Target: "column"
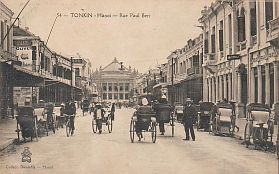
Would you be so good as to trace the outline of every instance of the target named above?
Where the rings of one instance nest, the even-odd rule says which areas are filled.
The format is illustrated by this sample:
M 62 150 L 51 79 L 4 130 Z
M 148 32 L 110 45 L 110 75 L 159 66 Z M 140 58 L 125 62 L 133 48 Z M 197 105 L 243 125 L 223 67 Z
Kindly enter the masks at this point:
M 279 79 L 277 78 L 279 78 L 278 74 L 279 76 L 278 71 L 278 62 L 274 62 L 274 103 L 278 103 L 279 101 L 279 92 L 278 94 L 279 90 L 278 92 L 279 84 Z
M 231 84 L 232 84 L 231 79 L 231 73 L 229 73 L 228 76 L 228 101 L 232 100 L 232 96 L 231 93 L 232 95 L 232 91 Z
M 213 88 L 212 91 L 212 101 L 215 102 L 216 102 L 216 80 L 214 76 L 212 79 L 213 80 L 212 83 Z
M 250 103 L 255 103 L 255 68 L 252 67 L 251 69 L 250 76 L 251 80 L 250 78 L 250 87 L 249 91 L 250 95 Z
M 261 70 L 261 66 L 259 66 L 257 67 L 258 75 L 258 103 L 262 103 L 262 77 Z
M 227 74 L 223 75 L 223 79 L 224 89 L 224 99 L 225 97 L 228 101 L 228 98 L 227 91 L 228 93 L 227 88 L 227 75 L 225 75 Z
M 212 79 L 210 78 L 208 78 L 208 84 L 209 90 L 208 101 L 210 101 L 211 103 L 212 99 Z
M 269 107 L 270 105 L 270 77 L 269 64 L 267 64 L 269 63 L 265 64 L 265 85 L 266 89 L 265 90 L 266 94 L 265 97 L 266 95 L 265 102 L 266 100 L 265 105 L 266 103 Z
M 208 80 L 205 78 L 204 77 L 203 84 L 203 101 L 209 101 L 208 96 Z M 182 100 L 183 102 L 183 98 L 184 98 L 183 96 Z
M 239 73 L 237 73 L 237 79 L 238 83 L 237 84 L 237 90 L 238 88 L 237 92 L 237 96 L 239 97 L 237 97 L 238 103 L 242 103 L 241 98 L 241 92 L 242 94 L 241 85 L 241 74 Z
M 224 98 L 223 93 L 223 89 L 222 80 L 222 76 L 223 75 L 219 76 L 219 99 L 217 100 L 222 100 Z
M 219 80 L 220 76 L 219 77 L 217 76 L 215 77 L 216 81 L 215 80 L 216 84 L 216 96 L 215 94 L 216 98 L 216 101 L 219 100 L 220 94 L 219 92 L 220 86 Z

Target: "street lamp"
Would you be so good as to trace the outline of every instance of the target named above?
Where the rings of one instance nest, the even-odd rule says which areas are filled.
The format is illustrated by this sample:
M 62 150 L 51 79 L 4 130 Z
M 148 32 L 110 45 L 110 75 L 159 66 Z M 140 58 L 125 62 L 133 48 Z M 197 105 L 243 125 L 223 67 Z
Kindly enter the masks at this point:
M 173 107 L 174 105 L 174 69 L 175 71 L 174 66 L 174 59 L 177 58 L 177 55 L 175 51 L 171 53 L 174 54 L 172 56 L 172 60 L 170 61 L 172 61 L 171 65 L 172 63 L 171 70 L 171 78 L 172 90 L 171 95 L 172 93 L 171 99 L 172 99 L 171 103 Z

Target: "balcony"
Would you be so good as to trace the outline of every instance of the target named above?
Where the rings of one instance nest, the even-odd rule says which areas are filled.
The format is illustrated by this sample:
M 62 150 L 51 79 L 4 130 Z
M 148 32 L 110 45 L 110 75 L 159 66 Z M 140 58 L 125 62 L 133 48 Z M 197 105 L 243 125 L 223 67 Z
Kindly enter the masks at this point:
M 190 67 L 192 68 L 188 68 L 187 71 L 187 75 L 199 74 L 200 72 L 200 68 L 198 67 Z
M 241 51 L 246 49 L 246 39 L 245 41 L 239 42 L 237 45 L 237 51 Z
M 275 47 L 279 47 L 279 42 L 278 44 L 279 40 L 279 17 L 276 18 L 276 19 L 269 21 L 269 30 L 267 32 L 267 41 L 271 43 L 271 44 L 277 46 Z
M 212 66 L 216 65 L 217 61 L 216 58 L 216 54 L 215 53 L 212 53 L 204 55 L 204 62 L 203 66 Z
M 1 58 L 0 59 L 8 60 L 12 60 L 17 61 L 17 59 L 16 55 L 14 51 L 10 52 L 7 51 L 1 48 L 0 49 L 0 54 Z

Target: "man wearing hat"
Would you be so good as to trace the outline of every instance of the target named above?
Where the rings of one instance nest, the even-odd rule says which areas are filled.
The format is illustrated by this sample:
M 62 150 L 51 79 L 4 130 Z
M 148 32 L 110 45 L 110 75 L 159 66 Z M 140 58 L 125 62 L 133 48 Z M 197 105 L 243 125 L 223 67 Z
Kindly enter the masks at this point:
M 102 106 L 99 102 L 98 104 L 97 102 L 96 107 L 94 111 L 94 118 L 96 121 L 97 127 L 99 131 L 99 134 L 103 133 L 102 132 L 102 118 L 104 117 L 105 111 L 102 107 Z
M 183 113 L 183 118 L 182 123 L 183 123 L 186 135 L 186 138 L 182 140 L 188 140 L 190 139 L 189 135 L 189 131 L 190 131 L 192 140 L 195 141 L 195 135 L 193 127 L 193 125 L 195 122 L 195 118 L 197 114 L 195 107 L 192 104 L 192 100 L 189 98 L 187 98 L 185 102 Z

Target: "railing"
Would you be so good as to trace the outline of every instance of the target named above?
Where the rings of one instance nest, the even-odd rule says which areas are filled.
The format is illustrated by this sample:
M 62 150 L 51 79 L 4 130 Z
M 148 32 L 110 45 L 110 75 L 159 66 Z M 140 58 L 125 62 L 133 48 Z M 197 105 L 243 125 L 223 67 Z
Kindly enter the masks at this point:
M 200 72 L 200 68 L 198 67 L 190 67 L 192 68 L 188 68 L 187 71 L 187 75 L 199 74 Z
M 277 17 L 277 18 L 268 22 L 269 28 L 269 30 L 268 28 L 266 35 L 267 33 L 267 41 L 271 41 L 275 39 L 278 39 L 279 29 L 279 17 Z
M 206 66 L 215 65 L 216 65 L 217 61 L 215 56 L 217 55 L 211 53 L 211 54 L 204 55 L 204 63 Z
M 251 46 L 255 45 L 257 42 L 257 35 L 253 35 L 255 36 L 251 36 Z
M 245 49 L 246 49 L 246 39 L 245 41 L 239 42 L 237 45 L 237 51 L 241 51 Z

